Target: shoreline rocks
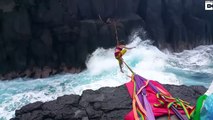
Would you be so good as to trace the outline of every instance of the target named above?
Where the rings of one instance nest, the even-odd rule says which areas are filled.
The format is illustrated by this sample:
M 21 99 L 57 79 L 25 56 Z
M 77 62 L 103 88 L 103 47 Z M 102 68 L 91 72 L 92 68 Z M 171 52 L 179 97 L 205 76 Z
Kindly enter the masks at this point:
M 23 78 L 35 78 L 33 79 L 40 78 L 46 78 L 56 74 L 65 73 L 69 73 L 76 74 L 74 73 L 79 73 L 83 70 L 80 68 L 71 67 L 61 66 L 60 68 L 56 69 L 57 68 L 52 68 L 45 66 L 46 67 L 42 68 L 35 67 L 31 69 L 28 69 L 22 72 L 10 72 L 6 74 L 0 74 L 0 80 L 4 81 L 5 80 L 12 80 L 16 78 L 22 77 Z
M 81 96 L 77 95 L 66 95 L 59 97 L 55 100 L 47 102 L 37 102 L 29 104 L 23 107 L 15 113 L 16 117 L 15 117 L 10 120 L 123 120 L 124 116 L 132 109 L 131 99 L 125 86 L 126 85 L 122 85 L 117 87 L 105 87 L 95 91 L 91 90 L 85 90 Z M 163 85 L 174 97 L 180 98 L 189 102 L 194 106 L 197 98 L 201 95 L 205 93 L 207 89 L 202 86 L 187 86 L 183 85 L 179 86 L 171 85 Z

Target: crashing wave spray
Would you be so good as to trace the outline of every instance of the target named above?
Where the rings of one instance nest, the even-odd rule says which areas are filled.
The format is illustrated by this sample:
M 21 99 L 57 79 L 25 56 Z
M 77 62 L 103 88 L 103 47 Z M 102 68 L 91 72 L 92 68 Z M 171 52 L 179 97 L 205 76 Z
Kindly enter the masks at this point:
M 78 74 L 70 74 L 56 75 L 48 78 L 32 80 L 33 79 L 24 79 L 26 78 L 15 79 L 11 81 L 0 81 L 0 120 L 9 120 L 14 114 L 15 110 L 19 109 L 23 106 L 30 103 L 37 101 L 48 101 L 53 100 L 60 96 L 67 94 L 81 94 L 83 90 L 88 89 L 92 89 L 94 90 L 106 86 L 118 86 L 130 80 L 124 74 L 120 73 L 119 69 L 118 64 L 113 54 L 115 48 L 106 49 L 98 48 L 95 52 L 91 54 L 86 63 L 88 69 Z M 128 51 L 123 58 L 131 67 L 137 73 L 143 76 L 148 79 L 157 80 L 162 83 L 173 84 L 182 84 L 186 77 L 189 84 L 194 84 L 194 81 L 198 81 L 201 79 L 194 79 L 191 74 L 183 76 L 179 80 L 179 73 L 185 73 L 187 70 L 183 69 L 185 65 L 179 63 L 181 56 L 176 58 L 173 56 L 179 56 L 172 53 L 164 53 L 151 44 L 150 40 L 142 41 L 139 37 L 135 36 L 131 40 L 132 42 L 127 46 L 136 46 L 136 48 Z M 199 74 L 207 73 L 212 70 L 212 67 L 206 62 L 207 67 L 209 71 L 196 71 Z M 202 58 L 207 61 L 212 60 L 207 52 L 207 55 Z M 201 48 L 196 54 L 203 54 L 198 52 L 211 47 L 206 45 L 205 48 Z M 193 66 L 193 63 L 188 62 L 186 66 Z M 196 57 L 194 61 L 199 61 L 199 57 Z M 195 70 L 187 67 L 190 72 Z M 211 79 L 211 74 L 209 74 L 208 79 Z M 128 73 L 127 68 L 125 73 L 129 74 Z M 204 85 L 202 82 L 198 85 Z M 188 50 L 188 54 L 192 54 Z M 183 54 L 187 55 L 187 53 Z

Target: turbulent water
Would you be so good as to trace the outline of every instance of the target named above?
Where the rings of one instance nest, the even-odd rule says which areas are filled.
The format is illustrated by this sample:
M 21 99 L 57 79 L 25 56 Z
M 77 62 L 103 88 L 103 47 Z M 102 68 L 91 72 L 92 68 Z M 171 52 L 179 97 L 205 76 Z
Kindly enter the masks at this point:
M 48 78 L 42 79 L 35 79 L 20 78 L 12 80 L 6 81 L 0 81 L 0 120 L 8 120 L 14 116 L 15 110 L 20 108 L 25 105 L 37 101 L 46 101 L 53 100 L 60 96 L 67 94 L 81 94 L 83 90 L 88 89 L 97 89 L 101 87 L 108 86 L 117 86 L 129 81 L 128 77 L 125 75 L 130 74 L 127 68 L 124 68 L 125 74 L 120 74 L 118 64 L 113 55 L 114 48 L 110 49 L 105 49 L 99 48 L 92 54 L 88 58 L 87 63 L 87 69 L 79 74 L 72 74 L 56 75 Z M 180 53 L 171 53 L 166 50 L 161 51 L 152 45 L 150 41 L 141 41 L 138 37 L 134 37 L 131 43 L 127 46 L 136 46 L 136 48 L 128 51 L 124 57 L 125 61 L 132 67 L 135 72 L 145 77 L 146 78 L 156 80 L 162 83 L 172 84 L 181 85 L 179 84 L 194 85 L 202 85 L 208 88 L 213 79 L 213 45 L 205 46 L 200 46 L 192 50 L 186 50 Z
M 201 110 L 200 117 L 201 115 L 201 120 L 213 120 L 213 82 L 212 82 L 209 88 L 205 94 L 206 96 L 207 94 L 207 97 L 205 101 L 204 102 L 203 106 Z

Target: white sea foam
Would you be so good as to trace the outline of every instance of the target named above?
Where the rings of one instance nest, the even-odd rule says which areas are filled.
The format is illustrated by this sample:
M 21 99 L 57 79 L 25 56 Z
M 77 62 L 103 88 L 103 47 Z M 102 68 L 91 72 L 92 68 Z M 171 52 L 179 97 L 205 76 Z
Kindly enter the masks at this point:
M 14 115 L 14 111 L 29 103 L 37 101 L 48 101 L 53 100 L 60 96 L 67 94 L 81 94 L 83 90 L 87 89 L 91 89 L 95 90 L 101 87 L 112 86 L 118 86 L 130 80 L 126 75 L 130 75 L 130 73 L 126 67 L 124 67 L 125 74 L 121 73 L 118 66 L 118 63 L 114 57 L 113 52 L 114 52 L 114 48 L 107 49 L 99 48 L 89 56 L 86 64 L 88 69 L 78 74 L 70 74 L 58 75 L 51 77 L 43 79 L 32 80 L 20 79 L 16 79 L 12 81 L 0 81 L 0 120 L 8 120 Z M 212 55 L 212 46 L 199 47 L 193 50 L 183 52 L 174 54 L 169 52 L 165 53 L 153 46 L 149 40 L 143 41 L 138 37 L 134 36 L 131 43 L 127 47 L 132 47 L 136 46 L 136 48 L 127 51 L 123 58 L 130 67 L 138 74 L 148 79 L 156 80 L 162 83 L 173 84 L 183 84 L 184 79 L 180 79 L 176 72 L 177 71 L 185 72 L 188 71 L 192 71 L 206 73 L 212 73 L 211 61 L 213 60 Z M 190 81 L 190 76 L 182 76 L 185 77 Z M 167 69 L 175 69 L 176 71 L 170 71 Z M 197 68 L 203 68 L 202 70 L 194 69 Z M 194 82 L 192 80 L 192 85 Z
M 212 68 L 213 62 L 213 45 L 209 45 L 207 46 L 201 46 L 197 47 L 192 50 L 184 50 L 183 52 L 179 53 L 172 54 L 170 57 L 172 59 L 169 59 L 173 66 L 173 67 L 180 68 L 184 70 L 192 71 L 194 72 L 198 72 L 211 73 L 209 74 L 213 73 L 213 66 Z
M 213 81 L 205 94 L 209 96 L 209 95 L 213 94 Z

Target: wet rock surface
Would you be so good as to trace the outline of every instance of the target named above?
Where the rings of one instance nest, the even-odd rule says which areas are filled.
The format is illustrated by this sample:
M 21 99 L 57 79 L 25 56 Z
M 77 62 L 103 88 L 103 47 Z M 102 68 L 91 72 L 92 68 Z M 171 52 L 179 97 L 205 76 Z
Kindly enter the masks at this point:
M 109 87 L 101 88 L 95 91 L 91 90 L 85 90 L 81 96 L 77 95 L 67 95 L 60 97 L 55 100 L 47 102 L 37 102 L 23 106 L 20 110 L 16 110 L 15 117 L 10 120 L 123 120 L 124 116 L 132 109 L 131 99 L 125 86 L 124 85 L 117 87 Z M 168 85 L 163 86 L 175 97 L 180 98 L 189 102 L 193 105 L 196 103 L 196 99 L 202 94 L 206 91 L 206 88 L 201 86 L 188 86 L 180 85 L 182 86 Z M 167 117 L 163 118 L 158 119 L 165 120 L 168 118 Z

